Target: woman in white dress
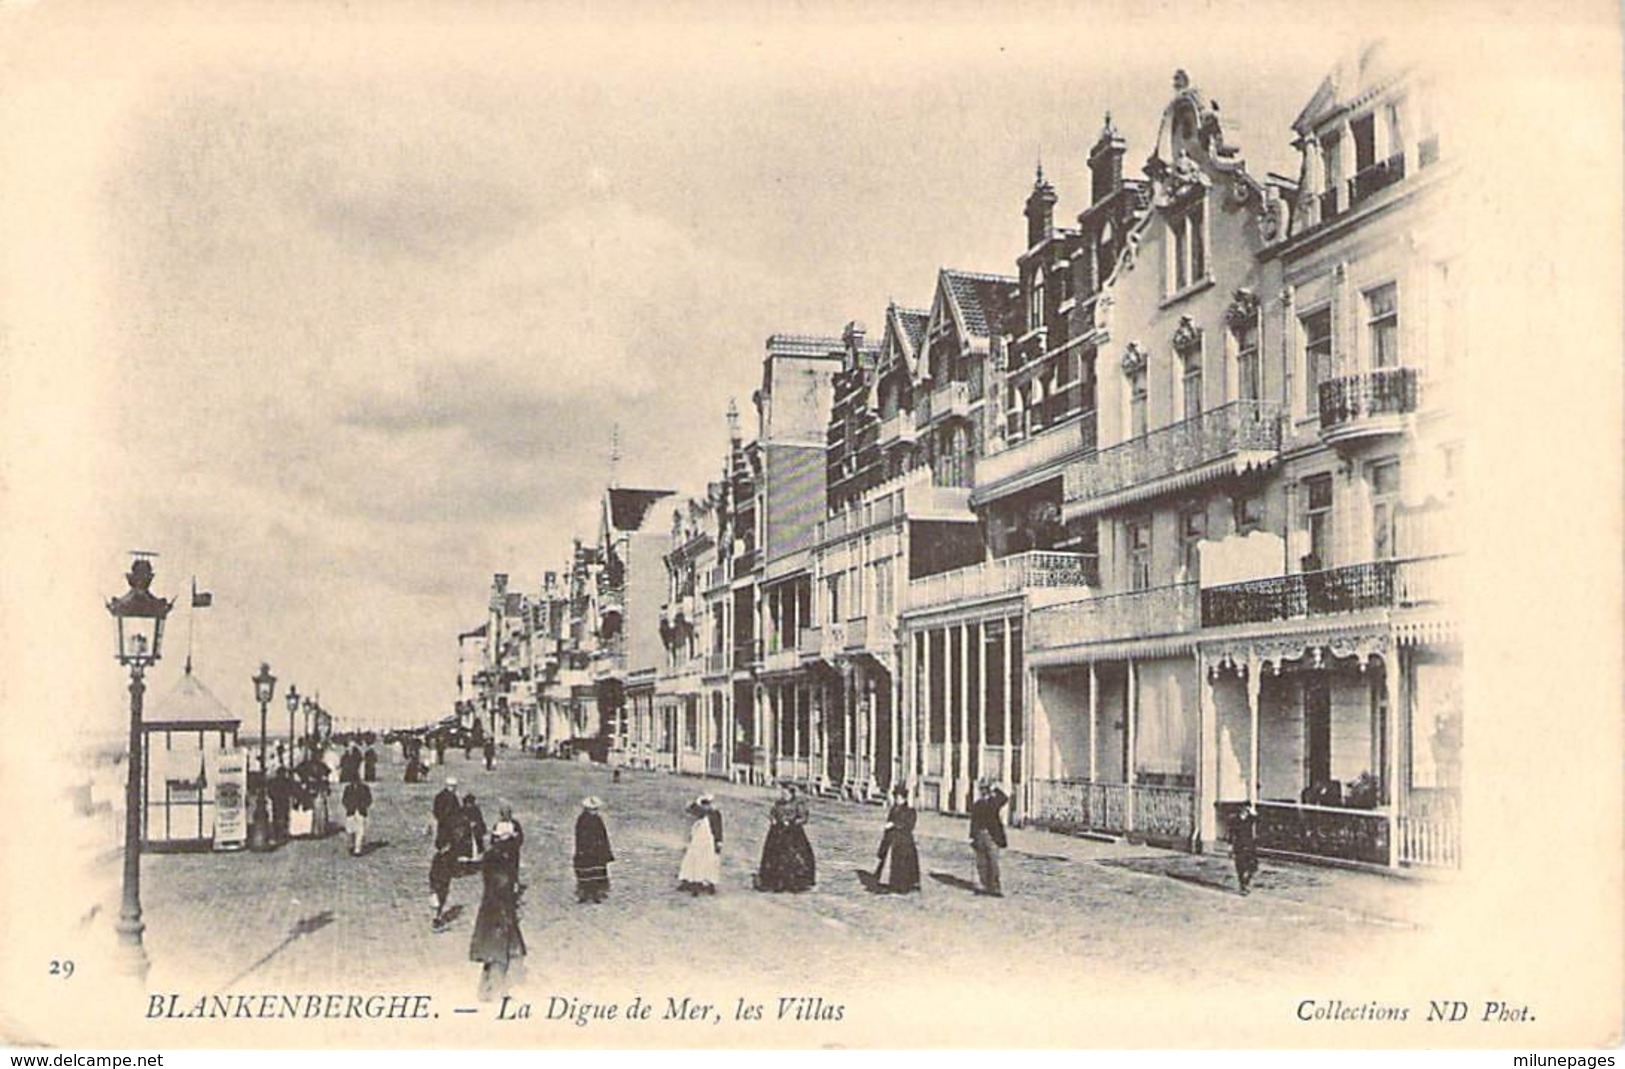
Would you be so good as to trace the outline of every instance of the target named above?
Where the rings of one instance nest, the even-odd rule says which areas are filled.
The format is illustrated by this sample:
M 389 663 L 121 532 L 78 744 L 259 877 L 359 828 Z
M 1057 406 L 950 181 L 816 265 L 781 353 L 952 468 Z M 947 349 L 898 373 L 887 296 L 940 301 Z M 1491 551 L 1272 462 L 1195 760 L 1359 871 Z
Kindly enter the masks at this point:
M 693 819 L 688 846 L 679 869 L 679 888 L 695 896 L 701 893 L 713 894 L 720 879 L 720 856 L 723 830 L 721 813 L 716 809 L 711 794 L 704 794 L 688 807 L 688 813 Z

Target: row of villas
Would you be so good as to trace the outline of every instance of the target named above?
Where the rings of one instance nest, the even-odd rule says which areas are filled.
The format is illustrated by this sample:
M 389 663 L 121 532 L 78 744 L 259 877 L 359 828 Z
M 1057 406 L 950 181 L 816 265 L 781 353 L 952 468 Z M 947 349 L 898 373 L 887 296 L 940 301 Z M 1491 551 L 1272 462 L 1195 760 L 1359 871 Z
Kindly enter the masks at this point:
M 593 731 L 606 761 L 755 783 L 795 780 L 823 793 L 872 800 L 905 783 L 928 809 L 964 814 L 980 778 L 1002 782 L 1018 822 L 1204 850 L 1223 842 L 1234 807 L 1255 803 L 1266 850 L 1388 867 L 1459 865 L 1462 714 L 1455 513 L 1463 452 L 1452 387 L 1464 358 L 1459 233 L 1448 225 L 1445 196 L 1458 168 L 1432 122 L 1435 88 L 1375 45 L 1325 80 L 1293 125 L 1299 176 L 1253 174 L 1211 101 L 1180 71 L 1141 175 L 1126 174 L 1127 144 L 1108 116 L 1087 157 L 1088 199 L 1071 226 L 1057 224 L 1058 193 L 1040 171 L 1024 207 L 1026 241 L 1010 277 L 943 269 L 922 308 L 886 307 L 878 337 L 854 322 L 838 335 L 769 337 L 750 442 L 729 409 L 730 447 L 719 476 L 698 496 L 614 487 L 605 494 L 597 549 L 575 551 L 580 578 L 558 592 L 547 656 L 529 667 L 531 706 L 546 711 L 566 693 L 569 716 L 532 720 L 532 737 Z M 500 582 L 482 640 L 486 683 L 512 611 Z

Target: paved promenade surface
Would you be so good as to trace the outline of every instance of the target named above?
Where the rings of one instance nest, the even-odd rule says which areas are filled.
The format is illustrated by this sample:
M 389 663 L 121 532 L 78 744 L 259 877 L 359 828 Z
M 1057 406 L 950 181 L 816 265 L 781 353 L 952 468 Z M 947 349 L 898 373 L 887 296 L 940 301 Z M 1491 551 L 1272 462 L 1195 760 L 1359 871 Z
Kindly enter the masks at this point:
M 607 768 L 502 755 L 494 773 L 456 754 L 424 784 L 404 785 L 398 767 L 382 765 L 365 856 L 349 857 L 346 837 L 294 841 L 267 855 L 150 855 L 144 862 L 144 894 L 153 991 L 417 991 L 472 993 L 478 968 L 467 955 L 480 889 L 479 876 L 458 879 L 451 895 L 458 914 L 446 932 L 430 931 L 428 811 L 445 774 L 456 774 L 494 823 L 499 800 L 508 800 L 525 828 L 523 928 L 531 953 L 515 981 L 515 994 L 543 1000 L 554 991 L 624 990 L 638 979 L 707 977 L 743 984 L 901 983 L 971 967 L 1005 980 L 1075 977 L 1080 990 L 1120 990 L 1138 981 L 1225 986 L 1326 976 L 1328 962 L 1377 963 L 1412 951 L 1445 887 L 1367 874 L 1265 861 L 1251 897 L 1240 897 L 1225 860 L 1015 829 L 1004 857 L 1005 899 L 973 895 L 974 866 L 964 820 L 924 814 L 919 831 L 925 892 L 909 897 L 871 894 L 858 874 L 872 871 L 884 813 L 879 807 L 815 800 L 809 833 L 818 855 L 818 886 L 804 895 L 765 895 L 751 890 L 771 797 L 761 789 L 632 770 L 614 785 Z M 714 792 L 726 818 L 723 885 L 715 897 L 693 898 L 674 889 L 689 822 L 684 806 L 702 789 Z M 616 855 L 611 899 L 597 907 L 576 904 L 568 856 L 579 800 L 598 794 Z

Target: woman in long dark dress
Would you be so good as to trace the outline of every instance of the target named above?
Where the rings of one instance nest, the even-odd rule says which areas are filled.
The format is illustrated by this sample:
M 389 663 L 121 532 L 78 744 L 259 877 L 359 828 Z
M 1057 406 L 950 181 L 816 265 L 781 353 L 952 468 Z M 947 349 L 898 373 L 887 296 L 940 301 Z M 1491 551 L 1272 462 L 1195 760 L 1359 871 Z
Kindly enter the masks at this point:
M 906 788 L 898 787 L 894 793 L 894 801 L 889 811 L 884 833 L 878 853 L 882 870 L 890 862 L 890 871 L 882 885 L 887 891 L 894 893 L 908 893 L 920 890 L 919 857 L 914 832 L 917 822 L 917 813 L 909 804 Z M 877 881 L 881 871 L 877 869 Z
M 519 927 L 518 904 L 519 837 L 515 823 L 500 820 L 493 828 L 490 847 L 478 862 L 483 876 L 483 891 L 469 950 L 470 960 L 483 963 L 479 992 L 481 1001 L 488 1001 L 505 992 L 510 962 L 525 956 L 526 945 Z
M 804 827 L 809 815 L 806 801 L 798 797 L 793 787 L 784 787 L 770 814 L 770 826 L 765 841 L 756 885 L 758 890 L 777 892 L 800 892 L 811 888 L 816 883 L 816 860 Z
M 604 822 L 598 812 L 601 802 L 595 797 L 589 797 L 582 802 L 583 810 L 576 820 L 573 865 L 577 883 L 578 903 L 602 903 L 611 889 L 607 865 L 614 860 Z

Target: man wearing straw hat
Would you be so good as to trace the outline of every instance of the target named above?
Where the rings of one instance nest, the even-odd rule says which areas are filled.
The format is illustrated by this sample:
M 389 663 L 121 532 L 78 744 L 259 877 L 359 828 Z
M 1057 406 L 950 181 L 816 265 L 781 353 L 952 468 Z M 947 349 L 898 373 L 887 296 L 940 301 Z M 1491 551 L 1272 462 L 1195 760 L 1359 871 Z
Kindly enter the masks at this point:
M 606 899 L 610 888 L 607 865 L 614 860 L 605 826 L 599 812 L 601 804 L 597 797 L 591 796 L 582 801 L 582 810 L 575 824 L 575 849 L 573 861 L 579 903 L 601 903 Z

